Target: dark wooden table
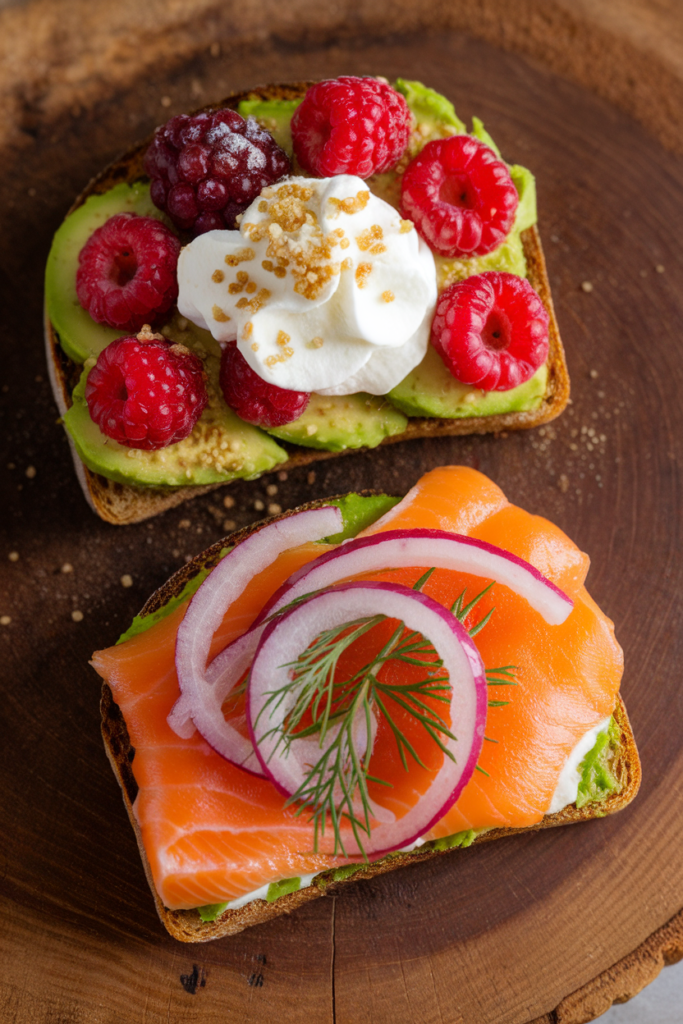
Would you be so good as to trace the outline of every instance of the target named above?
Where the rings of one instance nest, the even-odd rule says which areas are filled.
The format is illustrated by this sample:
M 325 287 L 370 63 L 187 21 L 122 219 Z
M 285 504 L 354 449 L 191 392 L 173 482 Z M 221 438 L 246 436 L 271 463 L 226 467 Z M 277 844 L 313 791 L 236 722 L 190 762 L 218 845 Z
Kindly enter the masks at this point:
M 583 1021 L 649 979 L 663 954 L 671 960 L 683 952 L 681 918 L 657 933 L 683 907 L 682 778 L 683 760 L 681 478 L 683 455 L 683 165 L 623 112 L 536 65 L 450 31 L 372 42 L 277 45 L 227 58 L 203 51 L 179 66 L 155 68 L 133 86 L 120 86 L 90 106 L 34 122 L 3 156 L 2 401 L 0 480 L 3 497 L 0 614 L 12 617 L 1 629 L 0 810 L 0 1019 L 15 1024 L 113 1024 L 273 1020 L 362 1024 L 470 1024 Z M 502 438 L 448 438 L 406 443 L 292 472 L 275 499 L 285 508 L 330 493 L 371 486 L 402 494 L 427 468 L 452 461 L 473 465 L 491 476 L 514 502 L 557 521 L 592 557 L 589 590 L 613 619 L 627 656 L 623 689 L 641 751 L 645 778 L 638 801 L 613 819 L 498 842 L 355 885 L 288 918 L 206 946 L 184 947 L 166 935 L 156 917 L 120 796 L 100 743 L 98 715 L 99 682 L 87 661 L 93 649 L 113 642 L 149 594 L 186 558 L 220 537 L 227 514 L 240 526 L 259 517 L 253 506 L 276 476 L 231 487 L 237 508 L 226 514 L 219 495 L 207 495 L 150 523 L 118 529 L 97 520 L 82 500 L 47 381 L 41 340 L 42 272 L 52 233 L 80 187 L 120 150 L 170 114 L 258 82 L 321 77 L 346 72 L 420 78 L 454 99 L 460 116 L 480 115 L 508 158 L 529 165 L 537 174 L 542 235 L 573 384 L 573 405 L 549 428 Z M 651 944 L 605 975 L 654 933 Z

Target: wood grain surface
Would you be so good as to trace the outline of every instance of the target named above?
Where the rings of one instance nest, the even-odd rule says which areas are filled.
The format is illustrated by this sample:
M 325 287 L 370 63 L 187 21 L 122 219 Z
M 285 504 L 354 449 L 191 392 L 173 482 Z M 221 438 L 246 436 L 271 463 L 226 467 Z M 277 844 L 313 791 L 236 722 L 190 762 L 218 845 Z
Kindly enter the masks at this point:
M 580 1024 L 650 979 L 660 963 L 683 954 L 683 869 L 681 781 L 683 765 L 681 492 L 683 449 L 683 267 L 680 244 L 683 164 L 623 113 L 580 88 L 523 59 L 449 31 L 328 44 L 285 42 L 245 51 L 238 61 L 203 51 L 170 70 L 162 64 L 86 109 L 38 115 L 27 138 L 3 154 L 3 407 L 0 433 L 4 528 L 0 612 L 13 620 L 1 628 L 0 841 L 0 1019 L 14 1024 L 113 1024 L 271 1020 L 352 1023 Z M 641 751 L 645 779 L 636 803 L 614 818 L 493 843 L 365 882 L 275 922 L 203 947 L 183 947 L 166 935 L 157 920 L 115 781 L 102 751 L 98 723 L 99 682 L 87 662 L 93 648 L 112 642 L 148 596 L 183 560 L 222 536 L 226 517 L 241 526 L 259 517 L 253 506 L 275 482 L 282 507 L 350 488 L 374 487 L 403 493 L 425 469 L 448 462 L 473 464 L 496 480 L 512 500 L 559 523 L 592 557 L 589 590 L 616 623 L 627 665 L 623 689 Z M 75 194 L 100 167 L 169 114 L 260 81 L 294 80 L 343 72 L 419 77 L 453 98 L 461 116 L 480 115 L 508 158 L 529 165 L 538 175 L 541 228 L 573 385 L 573 404 L 554 425 L 506 438 L 434 438 L 330 462 L 230 488 L 237 505 L 227 512 L 217 492 L 140 526 L 116 528 L 96 520 L 82 500 L 46 381 L 41 338 L 41 277 L 50 237 Z

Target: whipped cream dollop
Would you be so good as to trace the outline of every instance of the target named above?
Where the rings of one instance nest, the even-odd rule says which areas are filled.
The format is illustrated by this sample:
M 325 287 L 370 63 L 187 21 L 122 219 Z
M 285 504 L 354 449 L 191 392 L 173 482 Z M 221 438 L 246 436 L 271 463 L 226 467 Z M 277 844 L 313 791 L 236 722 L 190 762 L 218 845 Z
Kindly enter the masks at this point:
M 178 264 L 179 312 L 222 342 L 235 341 L 250 366 L 267 382 L 292 390 L 341 395 L 362 391 L 381 396 L 401 381 L 425 356 L 437 294 L 436 273 L 433 255 L 409 221 L 403 220 L 394 208 L 371 193 L 363 179 L 348 174 L 325 179 L 293 177 L 266 188 L 244 213 L 238 230 L 214 230 L 201 235 L 182 250 Z

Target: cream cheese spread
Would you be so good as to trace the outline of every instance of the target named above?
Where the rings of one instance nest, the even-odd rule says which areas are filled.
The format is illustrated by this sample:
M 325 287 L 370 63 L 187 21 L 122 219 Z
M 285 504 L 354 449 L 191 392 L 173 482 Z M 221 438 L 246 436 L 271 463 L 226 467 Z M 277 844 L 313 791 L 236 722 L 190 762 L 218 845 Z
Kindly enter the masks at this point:
M 436 273 L 433 254 L 409 221 L 403 220 L 394 208 L 371 193 L 363 180 L 350 174 L 324 179 L 294 177 L 266 188 L 242 216 L 238 231 L 216 230 L 200 235 L 182 250 L 178 263 L 179 311 L 222 343 L 234 341 L 253 370 L 267 382 L 291 390 L 341 396 L 361 391 L 384 395 L 420 363 L 426 351 L 437 294 Z
M 547 813 L 554 813 L 575 802 L 578 795 L 578 790 L 581 779 L 580 766 L 582 761 L 595 745 L 599 734 L 607 730 L 612 716 L 608 716 L 587 732 L 578 742 L 570 754 L 562 769 L 552 798 Z

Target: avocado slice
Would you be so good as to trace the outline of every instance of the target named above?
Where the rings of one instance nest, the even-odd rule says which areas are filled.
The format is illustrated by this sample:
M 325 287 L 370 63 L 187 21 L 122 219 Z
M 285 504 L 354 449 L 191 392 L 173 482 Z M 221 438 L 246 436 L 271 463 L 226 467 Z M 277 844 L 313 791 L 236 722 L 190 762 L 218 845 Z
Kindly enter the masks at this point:
M 238 113 L 245 118 L 253 116 L 263 128 L 270 132 L 279 146 L 292 157 L 293 147 L 291 131 L 291 119 L 295 111 L 302 101 L 302 98 L 289 100 L 270 100 L 250 99 L 242 100 L 238 106 Z
M 313 393 L 305 412 L 297 419 L 281 427 L 268 429 L 269 433 L 282 440 L 304 446 L 333 451 L 340 451 L 362 447 L 374 448 L 386 437 L 402 433 L 407 427 L 407 419 L 384 398 L 362 393 L 344 396 L 323 396 Z
M 546 389 L 548 371 L 546 363 L 525 383 L 507 391 L 485 392 L 456 380 L 447 369 L 435 348 L 430 344 L 424 361 L 390 392 L 388 396 L 397 407 L 408 416 L 428 416 L 455 419 L 460 418 L 504 414 L 511 412 L 532 410 L 539 407 Z
M 224 402 L 219 383 L 220 347 L 210 334 L 176 315 L 163 330 L 168 339 L 185 345 L 202 359 L 207 376 L 208 405 L 190 435 L 182 441 L 156 451 L 128 448 L 105 436 L 91 419 L 85 398 L 85 384 L 93 359 L 87 362 L 80 380 L 72 395 L 73 403 L 64 416 L 64 423 L 81 459 L 91 470 L 108 478 L 128 485 L 151 487 L 173 487 L 219 483 L 238 478 L 255 478 L 288 459 L 288 454 L 262 430 L 241 420 Z
M 75 362 L 81 364 L 91 357 L 95 357 L 112 341 L 126 333 L 122 330 L 97 324 L 79 303 L 75 286 L 79 253 L 94 231 L 115 214 L 128 213 L 155 217 L 170 226 L 163 213 L 154 206 L 150 197 L 149 184 L 137 183 L 131 185 L 121 183 L 103 194 L 89 196 L 83 204 L 66 218 L 55 234 L 46 265 L 45 288 L 46 311 L 59 336 L 62 349 Z
M 417 81 L 398 78 L 394 84 L 394 88 L 405 97 L 408 106 L 414 115 L 419 126 L 425 126 L 425 134 L 442 134 L 444 128 L 450 128 L 452 134 L 462 134 L 466 132 L 466 126 L 458 117 L 452 103 L 441 94 Z

